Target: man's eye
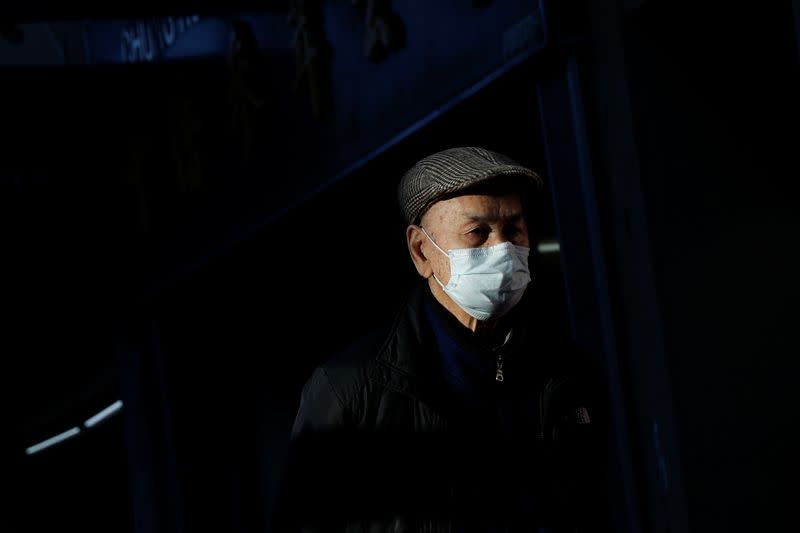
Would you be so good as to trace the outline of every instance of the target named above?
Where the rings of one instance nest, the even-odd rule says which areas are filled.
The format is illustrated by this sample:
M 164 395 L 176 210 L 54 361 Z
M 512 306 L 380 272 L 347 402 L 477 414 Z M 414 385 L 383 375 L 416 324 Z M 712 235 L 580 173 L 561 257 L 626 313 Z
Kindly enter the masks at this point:
M 476 235 L 481 236 L 488 235 L 488 229 L 483 227 L 476 227 L 469 231 L 468 233 L 472 235 Z

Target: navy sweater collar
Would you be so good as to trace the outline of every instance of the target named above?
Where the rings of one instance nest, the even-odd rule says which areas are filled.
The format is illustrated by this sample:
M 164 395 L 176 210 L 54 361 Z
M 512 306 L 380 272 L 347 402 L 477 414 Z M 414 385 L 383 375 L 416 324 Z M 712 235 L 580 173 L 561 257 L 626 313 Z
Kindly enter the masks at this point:
M 432 331 L 440 361 L 443 377 L 452 390 L 468 405 L 478 406 L 483 403 L 484 396 L 499 385 L 495 380 L 497 365 L 497 356 L 493 349 L 503 341 L 499 335 L 492 337 L 477 337 L 446 310 L 433 296 L 428 289 L 424 302 L 424 310 Z

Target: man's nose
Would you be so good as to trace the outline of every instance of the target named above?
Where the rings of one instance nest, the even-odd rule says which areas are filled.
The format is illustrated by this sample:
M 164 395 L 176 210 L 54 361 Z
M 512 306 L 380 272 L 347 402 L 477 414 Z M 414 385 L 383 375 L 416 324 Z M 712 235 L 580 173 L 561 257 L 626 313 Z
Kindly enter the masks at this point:
M 487 245 L 491 246 L 504 243 L 512 241 L 508 237 L 497 232 L 493 232 L 487 240 Z

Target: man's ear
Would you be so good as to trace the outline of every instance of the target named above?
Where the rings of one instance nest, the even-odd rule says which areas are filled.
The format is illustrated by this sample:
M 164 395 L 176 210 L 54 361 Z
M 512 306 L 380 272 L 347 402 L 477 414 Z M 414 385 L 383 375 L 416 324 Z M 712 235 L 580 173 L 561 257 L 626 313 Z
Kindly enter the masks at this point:
M 422 248 L 427 238 L 423 232 L 421 227 L 413 224 L 407 227 L 406 234 L 408 250 L 415 267 L 417 271 L 423 278 L 428 279 L 433 273 L 432 267 Z

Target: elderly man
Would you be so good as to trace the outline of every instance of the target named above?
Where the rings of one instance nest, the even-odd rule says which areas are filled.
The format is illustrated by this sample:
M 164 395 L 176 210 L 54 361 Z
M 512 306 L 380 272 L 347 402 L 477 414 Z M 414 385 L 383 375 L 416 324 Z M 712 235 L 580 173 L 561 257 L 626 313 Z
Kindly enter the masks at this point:
M 448 149 L 424 158 L 406 173 L 397 189 L 400 207 L 407 223 L 406 237 L 410 258 L 422 279 L 388 329 L 369 336 L 316 369 L 304 388 L 293 431 L 283 499 L 278 502 L 278 529 L 299 531 L 606 531 L 602 477 L 602 411 L 596 403 L 604 398 L 591 365 L 581 357 L 538 301 L 528 262 L 532 240 L 528 216 L 541 197 L 542 182 L 537 174 L 500 154 L 478 147 Z

